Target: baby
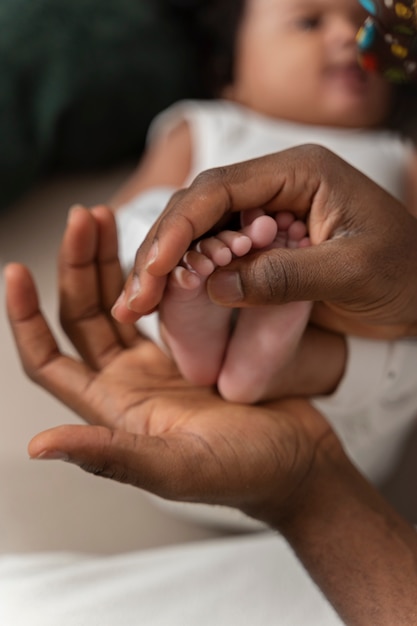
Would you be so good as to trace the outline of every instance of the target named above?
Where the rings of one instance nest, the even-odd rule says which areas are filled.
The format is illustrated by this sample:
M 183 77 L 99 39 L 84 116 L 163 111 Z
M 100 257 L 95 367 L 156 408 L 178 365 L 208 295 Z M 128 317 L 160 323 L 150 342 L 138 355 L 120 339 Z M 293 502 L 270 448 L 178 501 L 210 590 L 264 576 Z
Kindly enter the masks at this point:
M 388 129 L 391 122 L 391 109 L 398 92 L 379 75 L 365 73 L 358 64 L 356 35 L 367 14 L 356 0 L 212 0 L 193 9 L 194 23 L 204 54 L 203 64 L 216 100 L 179 102 L 157 118 L 150 129 L 148 150 L 136 174 L 114 202 L 122 207 L 117 213 L 122 257 L 126 270 L 131 268 L 138 245 L 175 190 L 188 184 L 199 172 L 306 143 L 322 144 L 352 164 L 398 198 L 404 201 L 405 171 L 414 151 L 409 143 Z M 198 384 L 216 384 L 222 396 L 233 401 L 254 402 L 289 394 L 310 396 L 339 433 L 357 464 L 374 480 L 383 476 L 417 413 L 417 405 L 409 391 L 417 382 L 411 375 L 411 363 L 415 357 L 415 343 L 371 341 L 331 334 L 308 324 L 313 303 L 302 302 L 234 311 L 215 306 L 206 295 L 205 281 L 217 265 L 226 265 L 232 258 L 273 246 L 293 248 L 309 245 L 307 225 L 288 214 L 268 215 L 261 209 L 243 213 L 241 225 L 222 225 L 214 236 L 199 241 L 186 253 L 181 265 L 172 273 L 158 310 L 162 338 L 185 377 Z M 395 380 L 400 369 L 402 386 L 392 387 L 393 375 Z

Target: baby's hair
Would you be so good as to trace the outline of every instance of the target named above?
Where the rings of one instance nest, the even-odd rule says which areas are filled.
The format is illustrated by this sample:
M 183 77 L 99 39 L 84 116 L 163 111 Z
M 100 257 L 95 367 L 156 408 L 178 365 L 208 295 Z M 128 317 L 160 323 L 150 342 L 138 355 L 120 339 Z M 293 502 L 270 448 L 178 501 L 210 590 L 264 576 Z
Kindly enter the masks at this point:
M 388 127 L 399 132 L 404 136 L 410 138 L 417 146 L 417 85 L 411 83 L 397 86 L 394 103 L 390 120 L 389 119 Z
M 202 83 L 206 97 L 216 98 L 220 96 L 223 89 L 233 82 L 235 54 L 238 30 L 245 10 L 246 0 L 168 0 L 175 11 L 181 14 L 183 20 L 187 21 L 189 32 L 192 36 L 202 75 Z

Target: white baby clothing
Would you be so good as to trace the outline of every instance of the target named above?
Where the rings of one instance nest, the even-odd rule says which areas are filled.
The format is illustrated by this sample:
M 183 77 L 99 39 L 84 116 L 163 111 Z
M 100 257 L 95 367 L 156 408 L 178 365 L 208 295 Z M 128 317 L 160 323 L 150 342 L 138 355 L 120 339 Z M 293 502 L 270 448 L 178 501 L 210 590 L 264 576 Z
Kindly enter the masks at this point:
M 319 144 L 334 152 L 400 200 L 404 201 L 406 167 L 412 152 L 411 144 L 389 130 L 346 129 L 312 126 L 268 118 L 229 101 L 185 101 L 175 104 L 156 118 L 149 131 L 150 141 L 168 132 L 184 120 L 189 124 L 192 141 L 192 167 L 188 182 L 192 181 L 198 173 L 210 168 L 234 163 L 308 143 Z M 417 414 L 417 344 L 415 340 L 388 341 L 375 341 L 348 337 L 348 358 L 345 375 L 333 396 L 312 399 L 313 403 L 327 418 L 342 440 L 348 453 L 357 466 L 373 481 L 379 482 L 391 471 L 399 453 Z M 121 257 L 124 268 L 128 270 L 132 267 L 136 251 L 148 230 L 165 206 L 174 190 L 168 188 L 147 191 L 131 201 L 117 213 Z M 156 314 L 141 319 L 143 331 L 159 342 L 157 318 Z
M 192 140 L 192 159 L 191 170 L 186 184 L 190 183 L 200 172 L 215 167 L 232 164 L 288 149 L 301 144 L 316 144 L 324 146 L 358 169 L 397 198 L 404 200 L 405 178 L 405 168 L 412 149 L 411 144 L 389 130 L 354 129 L 314 126 L 270 118 L 230 101 L 222 100 L 211 101 L 183 101 L 175 104 L 155 118 L 149 129 L 148 140 L 152 141 L 173 129 L 183 120 L 189 124 Z

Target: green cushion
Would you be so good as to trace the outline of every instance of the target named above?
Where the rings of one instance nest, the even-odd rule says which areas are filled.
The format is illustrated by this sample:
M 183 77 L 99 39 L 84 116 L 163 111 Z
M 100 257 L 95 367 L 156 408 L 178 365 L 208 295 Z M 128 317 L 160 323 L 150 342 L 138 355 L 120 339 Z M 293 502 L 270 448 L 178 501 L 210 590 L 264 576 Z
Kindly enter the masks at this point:
M 41 175 L 52 168 L 93 168 L 109 166 L 123 159 L 140 155 L 148 125 L 156 113 L 178 99 L 198 94 L 197 73 L 188 41 L 180 24 L 173 19 L 163 0 L 1 0 L 0 8 L 0 209 L 8 206 Z

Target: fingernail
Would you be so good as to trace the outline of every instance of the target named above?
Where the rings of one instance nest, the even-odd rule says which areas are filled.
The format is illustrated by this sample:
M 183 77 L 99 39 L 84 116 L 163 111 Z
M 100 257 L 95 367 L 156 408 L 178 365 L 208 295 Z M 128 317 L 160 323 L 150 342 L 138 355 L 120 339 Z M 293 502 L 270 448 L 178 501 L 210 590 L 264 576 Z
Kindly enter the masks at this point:
M 125 291 L 124 289 L 114 304 L 111 310 L 111 314 L 113 315 L 117 308 L 124 302 L 126 295 Z
M 146 259 L 146 263 L 145 268 L 148 268 L 154 262 L 158 255 L 158 241 L 154 240 Z
M 127 296 L 127 301 L 126 305 L 128 309 L 131 309 L 131 304 L 136 298 L 139 294 L 141 290 L 140 282 L 139 277 L 137 274 L 133 274 L 132 278 L 129 285 Z
M 244 295 L 239 274 L 237 272 L 225 271 L 217 271 L 208 280 L 208 291 L 211 299 L 216 302 L 231 303 L 243 301 Z
M 57 450 L 48 451 L 50 450 L 45 450 L 39 454 L 35 457 L 30 457 L 31 460 L 54 460 L 69 461 L 69 457 L 68 454 Z

